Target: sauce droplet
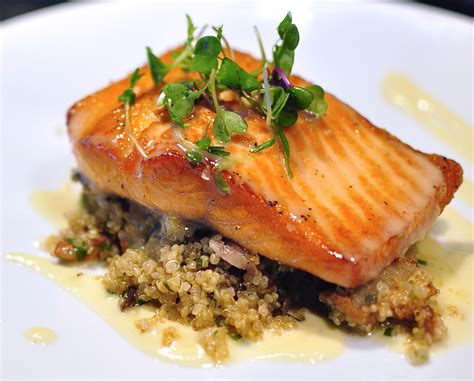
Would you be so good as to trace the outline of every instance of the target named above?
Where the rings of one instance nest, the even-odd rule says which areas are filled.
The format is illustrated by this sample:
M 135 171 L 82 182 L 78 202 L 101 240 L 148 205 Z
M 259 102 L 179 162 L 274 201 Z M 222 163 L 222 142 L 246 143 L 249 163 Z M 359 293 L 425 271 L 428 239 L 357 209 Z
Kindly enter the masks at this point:
M 28 329 L 24 332 L 24 335 L 27 340 L 33 344 L 38 344 L 42 345 L 49 344 L 56 341 L 57 337 L 56 333 L 52 330 L 46 327 L 41 327 L 32 327 Z

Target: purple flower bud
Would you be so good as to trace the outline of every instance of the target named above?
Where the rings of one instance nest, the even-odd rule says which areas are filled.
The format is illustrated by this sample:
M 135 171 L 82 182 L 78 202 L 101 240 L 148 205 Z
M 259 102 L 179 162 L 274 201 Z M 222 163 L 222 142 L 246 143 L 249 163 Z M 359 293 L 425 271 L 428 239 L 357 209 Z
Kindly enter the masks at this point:
M 275 67 L 272 72 L 271 77 L 270 84 L 273 86 L 279 86 L 285 89 L 287 89 L 291 87 L 291 83 L 285 74 L 279 67 Z

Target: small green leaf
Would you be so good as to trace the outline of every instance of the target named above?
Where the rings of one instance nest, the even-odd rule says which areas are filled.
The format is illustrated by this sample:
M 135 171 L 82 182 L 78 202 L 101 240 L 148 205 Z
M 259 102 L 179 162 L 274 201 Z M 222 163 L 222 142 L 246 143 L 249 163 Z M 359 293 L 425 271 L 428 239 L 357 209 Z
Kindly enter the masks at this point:
M 289 28 L 292 24 L 292 17 L 291 12 L 288 12 L 284 19 L 281 21 L 277 28 L 277 31 L 281 39 L 283 40 Z
M 425 266 L 429 263 L 425 260 L 421 259 L 417 259 L 417 263 L 421 265 Z
M 124 103 L 124 104 L 128 104 L 130 105 L 134 103 L 136 98 L 136 96 L 133 90 L 129 88 L 128 88 L 119 96 L 118 100 Z
M 199 39 L 196 44 L 194 51 L 194 55 L 192 64 L 191 69 L 194 71 L 199 72 L 206 75 L 210 74 L 212 70 L 217 68 L 218 64 L 217 58 L 219 54 L 222 50 L 221 44 L 217 38 L 213 36 L 206 36 Z
M 201 162 L 202 161 L 202 157 L 198 152 L 194 151 L 187 151 L 186 153 L 186 157 L 191 163 L 195 165 Z
M 227 193 L 229 188 L 228 185 L 223 178 L 221 172 L 218 172 L 215 176 L 214 180 L 217 187 L 221 192 L 226 193 Z
M 196 29 L 195 25 L 194 25 L 192 20 L 190 16 L 186 14 L 187 26 L 187 40 L 185 45 L 190 47 L 192 43 Z
M 184 125 L 183 119 L 189 116 L 193 110 L 195 98 L 190 92 L 189 87 L 184 84 L 180 83 L 172 83 L 164 86 L 163 91 L 165 95 L 163 103 L 167 108 L 171 119 L 176 123 L 180 125 Z
M 273 146 L 276 140 L 274 138 L 272 139 L 267 141 L 250 149 L 249 152 L 254 153 L 256 153 L 271 147 L 272 146 Z
M 261 85 L 257 78 L 249 74 L 236 63 L 228 58 L 224 58 L 220 67 L 219 72 L 217 79 L 218 83 L 232 89 L 247 91 L 251 91 L 259 89 Z
M 139 79 L 144 75 L 139 73 L 139 68 L 136 68 L 134 72 L 132 74 L 130 78 L 130 84 L 128 88 L 124 90 L 124 92 L 120 95 L 118 99 L 119 101 L 124 103 L 125 104 L 131 105 L 135 102 L 136 96 L 136 95 L 133 90 L 133 88 L 136 84 Z
M 315 100 L 323 99 L 325 94 L 324 90 L 321 86 L 317 85 L 310 85 L 305 88 L 313 93 L 314 99 Z
M 210 146 L 211 142 L 210 138 L 206 136 L 206 137 L 203 138 L 195 142 L 196 146 L 201 149 L 206 149 Z
M 268 91 L 269 92 L 270 102 L 272 110 L 272 119 L 276 119 L 283 108 L 286 104 L 289 98 L 290 94 L 285 91 L 282 87 L 270 87 Z M 266 106 L 267 105 L 263 104 L 264 111 L 266 111 Z M 262 90 L 262 96 L 264 93 Z
M 283 128 L 287 128 L 295 124 L 298 118 L 298 113 L 295 111 L 290 111 L 282 110 L 278 116 L 277 120 L 277 124 Z
M 220 25 L 214 28 L 216 32 L 216 37 L 218 40 L 220 42 L 223 36 L 223 25 Z
M 241 335 L 238 333 L 232 333 L 234 334 L 230 334 L 230 338 L 234 341 L 238 341 L 238 340 L 242 339 L 242 335 Z
M 101 250 L 104 251 L 110 251 L 112 248 L 112 243 L 109 241 L 104 242 L 101 246 Z
M 291 24 L 287 29 L 285 35 L 283 39 L 283 46 L 292 51 L 294 51 L 298 45 L 299 41 L 300 38 L 298 29 L 295 24 Z
M 76 247 L 75 245 L 74 250 L 74 251 L 78 260 L 82 260 L 87 254 L 87 248 L 83 246 L 80 246 Z
M 133 88 L 141 77 L 144 75 L 139 72 L 139 68 L 136 68 L 134 72 L 132 74 L 130 81 L 130 88 Z
M 390 337 L 395 336 L 396 334 L 396 330 L 392 327 L 387 327 L 384 332 L 384 335 Z
M 240 89 L 240 80 L 238 70 L 238 65 L 230 59 L 224 58 L 220 67 L 219 72 L 217 76 L 217 80 L 219 84 L 235 89 Z
M 295 107 L 300 110 L 303 110 L 310 106 L 314 99 L 314 96 L 311 90 L 296 86 L 289 88 L 289 90 L 291 98 L 294 103 Z
M 197 42 L 194 50 L 194 54 L 199 55 L 203 55 L 217 57 L 222 50 L 221 44 L 217 38 L 212 36 L 207 36 L 200 38 Z
M 328 107 L 327 103 L 324 99 L 324 91 L 321 86 L 315 85 L 311 85 L 306 88 L 306 89 L 310 90 L 313 94 L 314 98 L 312 102 L 306 109 L 314 114 L 318 117 L 322 117 L 326 111 Z
M 221 156 L 229 156 L 230 154 L 230 152 L 224 150 L 226 149 L 222 146 L 210 146 L 206 148 L 208 152 L 214 155 Z
M 290 149 L 288 141 L 280 126 L 279 125 L 275 125 L 276 132 L 282 146 L 284 155 L 285 165 L 288 176 L 291 179 L 293 176 L 290 166 Z
M 298 45 L 299 43 L 300 37 L 298 29 L 296 25 L 292 23 L 288 29 L 283 42 L 283 46 L 292 51 L 294 51 Z
M 294 62 L 294 51 L 289 49 L 284 46 L 275 45 L 273 50 L 273 54 L 274 60 L 275 65 L 282 69 L 284 73 L 288 76 L 290 75 Z
M 248 126 L 246 121 L 239 115 L 233 112 L 229 111 L 219 111 L 216 115 L 216 117 L 213 123 L 213 130 L 214 136 L 219 142 L 226 143 L 230 141 L 232 133 L 243 133 L 247 131 Z
M 155 86 L 159 85 L 163 80 L 164 75 L 167 73 L 167 69 L 163 62 L 156 56 L 152 52 L 151 48 L 147 47 L 146 50 L 147 51 L 148 65 L 150 69 L 151 75 Z

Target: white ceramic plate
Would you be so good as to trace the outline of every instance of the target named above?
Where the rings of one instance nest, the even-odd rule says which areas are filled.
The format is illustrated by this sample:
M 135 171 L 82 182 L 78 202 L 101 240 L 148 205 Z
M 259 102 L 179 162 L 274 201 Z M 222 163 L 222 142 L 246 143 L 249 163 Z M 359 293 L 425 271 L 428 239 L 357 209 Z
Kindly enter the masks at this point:
M 74 161 L 64 131 L 66 110 L 74 101 L 122 76 L 145 61 L 144 47 L 149 45 L 159 52 L 178 44 L 185 37 L 184 13 L 190 13 L 198 24 L 224 24 L 226 36 L 235 47 L 259 54 L 251 26 L 259 24 L 268 51 L 275 37 L 274 28 L 287 10 L 291 10 L 302 35 L 294 71 L 320 84 L 353 106 L 377 125 L 383 126 L 420 150 L 444 154 L 460 161 L 471 179 L 472 167 L 452 150 L 428 134 L 412 119 L 385 102 L 380 92 L 381 80 L 386 73 L 394 70 L 407 74 L 466 120 L 472 121 L 472 27 L 469 19 L 425 7 L 407 4 L 346 2 L 236 2 L 180 1 L 158 2 L 136 2 L 68 4 L 44 10 L 4 22 L 2 26 L 2 188 L 2 253 L 15 252 L 40 253 L 32 245 L 33 241 L 56 230 L 30 208 L 28 197 L 35 189 L 54 189 L 66 178 Z M 386 350 L 370 340 L 350 340 L 345 354 L 335 360 L 312 365 L 300 365 L 284 363 L 248 363 L 213 369 L 181 368 L 153 360 L 132 347 L 83 304 L 48 280 L 24 268 L 0 260 L 2 264 L 2 377 L 7 378 L 230 378 L 241 377 L 264 378 L 377 378 L 472 377 L 472 343 L 454 350 L 421 367 L 412 367 L 400 355 Z M 23 337 L 24 329 L 38 325 L 53 326 L 60 339 L 53 345 L 42 347 L 30 345 Z M 455 203 L 466 216 L 472 212 Z

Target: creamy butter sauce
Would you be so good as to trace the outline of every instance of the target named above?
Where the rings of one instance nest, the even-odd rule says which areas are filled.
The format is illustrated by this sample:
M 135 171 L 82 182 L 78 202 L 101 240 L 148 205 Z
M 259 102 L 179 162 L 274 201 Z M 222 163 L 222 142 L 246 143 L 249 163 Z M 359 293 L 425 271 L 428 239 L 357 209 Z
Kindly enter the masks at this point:
M 383 94 L 388 101 L 414 117 L 417 121 L 431 133 L 464 157 L 474 163 L 473 148 L 473 132 L 470 125 L 452 111 L 437 100 L 428 94 L 405 75 L 397 73 L 391 73 L 384 78 L 382 85 Z
M 151 318 L 154 312 L 153 308 L 146 305 L 134 307 L 125 312 L 121 312 L 119 308 L 119 297 L 106 292 L 100 277 L 85 272 L 83 268 L 60 265 L 41 257 L 16 253 L 7 255 L 6 259 L 20 264 L 32 269 L 53 280 L 60 286 L 73 294 L 85 303 L 111 325 L 119 334 L 142 351 L 156 358 L 184 365 L 213 365 L 212 361 L 198 343 L 198 334 L 189 327 L 172 322 L 157 323 L 156 328 L 143 334 L 135 325 L 137 320 Z M 344 350 L 345 333 L 333 326 L 324 319 L 308 313 L 306 320 L 299 324 L 298 328 L 281 334 L 269 332 L 265 335 L 264 339 L 255 343 L 250 343 L 243 340 L 236 342 L 229 340 L 230 361 L 271 359 L 313 363 L 329 359 L 341 354 Z M 177 327 L 180 336 L 171 346 L 161 346 L 161 337 L 164 329 L 171 326 Z
M 74 210 L 78 208 L 79 193 L 71 181 L 66 181 L 56 190 L 45 190 L 33 192 L 30 196 L 30 203 L 34 209 L 38 213 L 54 226 L 59 229 L 65 228 L 67 226 L 66 213 Z
M 49 344 L 53 342 L 57 339 L 56 333 L 52 330 L 46 327 L 31 327 L 24 332 L 24 335 L 27 340 L 33 344 L 38 344 L 42 345 Z

